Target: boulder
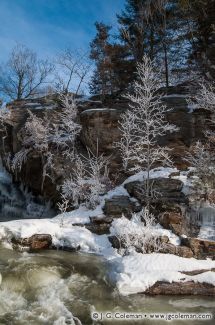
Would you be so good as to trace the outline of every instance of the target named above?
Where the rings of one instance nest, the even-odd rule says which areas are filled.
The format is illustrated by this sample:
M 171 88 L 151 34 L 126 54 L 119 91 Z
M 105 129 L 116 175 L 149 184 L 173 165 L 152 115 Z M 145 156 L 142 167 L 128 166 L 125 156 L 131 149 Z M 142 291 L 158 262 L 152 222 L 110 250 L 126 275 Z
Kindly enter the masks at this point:
M 12 238 L 11 243 L 12 241 L 13 247 L 16 250 L 24 251 L 22 250 L 34 251 L 43 249 L 47 249 L 51 247 L 52 245 L 52 239 L 51 235 L 47 234 L 36 234 L 28 238 Z
M 186 238 L 182 237 L 181 240 L 182 245 L 184 245 L 190 248 L 196 258 L 200 258 L 200 259 L 209 257 L 213 259 L 215 259 L 215 241 L 206 240 L 197 238 L 187 237 Z
M 105 202 L 104 208 L 103 208 L 105 215 L 114 218 L 119 218 L 123 215 L 128 218 L 130 218 L 133 212 L 139 212 L 141 209 L 140 203 L 139 205 L 138 202 L 132 201 L 131 200 L 128 196 L 115 196 L 110 199 L 106 199 Z

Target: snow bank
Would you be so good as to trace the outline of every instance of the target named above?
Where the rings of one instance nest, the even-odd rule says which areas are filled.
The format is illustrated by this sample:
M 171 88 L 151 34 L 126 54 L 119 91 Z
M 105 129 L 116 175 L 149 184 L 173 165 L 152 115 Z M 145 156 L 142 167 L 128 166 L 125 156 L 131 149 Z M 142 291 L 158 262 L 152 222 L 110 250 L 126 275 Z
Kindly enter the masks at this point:
M 11 237 L 14 236 L 18 238 L 26 238 L 30 237 L 35 234 L 50 234 L 53 240 L 53 244 L 57 247 L 68 247 L 75 248 L 80 247 L 81 250 L 85 252 L 92 252 L 100 254 L 105 250 L 111 248 L 111 244 L 108 240 L 107 236 L 103 235 L 100 236 L 92 233 L 84 227 L 74 226 L 70 223 L 63 224 L 59 218 L 53 219 L 38 219 L 20 220 L 5 222 L 1 223 L 0 230 L 0 240 L 5 241 L 10 240 Z
M 157 253 L 151 254 L 141 254 L 134 252 L 118 261 L 118 265 L 116 271 L 116 281 L 119 292 L 123 295 L 125 295 L 143 292 L 152 286 L 158 281 L 173 282 L 185 282 L 187 281 L 204 282 L 215 285 L 215 272 L 208 272 L 193 276 L 185 275 L 179 272 L 206 269 L 210 269 L 215 267 L 215 261 L 209 260 L 197 260 L 193 258 L 184 258 L 169 254 L 161 254 Z

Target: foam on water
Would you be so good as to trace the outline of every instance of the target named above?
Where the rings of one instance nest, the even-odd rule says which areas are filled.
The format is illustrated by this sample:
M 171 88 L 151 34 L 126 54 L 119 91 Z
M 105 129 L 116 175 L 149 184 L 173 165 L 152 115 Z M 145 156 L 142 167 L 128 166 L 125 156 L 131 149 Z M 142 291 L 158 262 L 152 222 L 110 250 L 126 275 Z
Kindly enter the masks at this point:
M 80 319 L 84 325 L 93 325 L 89 314 L 93 310 L 101 311 L 108 310 L 116 311 L 147 312 L 172 312 L 179 311 L 210 312 L 214 308 L 214 304 L 208 304 L 208 298 L 193 298 L 179 299 L 179 297 L 147 297 L 143 295 L 135 295 L 121 298 L 111 285 L 106 281 L 106 275 L 109 269 L 102 259 L 93 255 L 49 251 L 38 254 L 19 253 L 9 250 L 0 247 L 0 272 L 2 275 L 2 282 L 0 286 L 0 324 L 27 325 L 31 324 L 34 325 L 80 325 L 81 323 L 74 315 Z M 207 324 L 214 324 L 208 320 Z M 175 325 L 178 323 L 173 321 L 172 324 Z M 204 325 L 204 323 L 199 322 L 199 325 Z

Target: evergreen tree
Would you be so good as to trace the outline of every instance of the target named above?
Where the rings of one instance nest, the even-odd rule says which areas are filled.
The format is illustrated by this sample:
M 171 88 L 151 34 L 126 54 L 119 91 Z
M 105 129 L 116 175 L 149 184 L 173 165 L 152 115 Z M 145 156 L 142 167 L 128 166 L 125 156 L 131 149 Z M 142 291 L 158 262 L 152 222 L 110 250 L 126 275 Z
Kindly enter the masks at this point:
M 101 94 L 103 98 L 110 93 L 110 61 L 108 55 L 107 50 L 110 45 L 109 38 L 110 40 L 110 34 L 111 26 L 106 25 L 101 22 L 95 22 L 97 33 L 93 41 L 91 42 L 90 47 L 91 47 L 90 58 L 95 61 L 96 67 L 93 76 L 91 80 L 90 89 L 91 93 L 97 94 Z

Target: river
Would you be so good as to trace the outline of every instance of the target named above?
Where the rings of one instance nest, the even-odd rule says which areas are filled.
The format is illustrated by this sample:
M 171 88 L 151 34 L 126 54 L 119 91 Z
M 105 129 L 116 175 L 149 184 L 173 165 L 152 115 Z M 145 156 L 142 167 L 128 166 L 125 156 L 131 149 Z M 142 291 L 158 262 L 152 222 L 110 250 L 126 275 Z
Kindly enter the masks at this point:
M 92 311 L 110 311 L 114 313 L 119 311 L 143 313 L 205 313 L 207 312 L 212 313 L 215 309 L 215 301 L 208 297 L 153 296 L 135 295 L 125 297 L 119 296 L 117 292 L 108 280 L 108 275 L 111 271 L 107 264 L 101 257 L 89 254 L 81 254 L 59 251 L 45 251 L 36 254 L 20 253 L 10 250 L 4 248 L 0 248 L 0 272 L 2 276 L 2 282 L 0 288 L 0 324 L 10 325 L 21 325 L 28 324 L 37 325 L 44 324 L 48 325 L 79 324 L 73 322 L 73 316 L 78 317 L 82 324 L 86 325 L 90 324 L 94 324 L 90 316 Z M 123 321 L 112 321 L 98 322 L 95 324 L 155 324 L 154 321 L 142 320 L 138 322 L 130 321 Z M 213 321 L 172 321 L 171 324 L 208 324 L 212 325 Z M 156 324 L 163 324 L 165 322 L 156 320 Z

